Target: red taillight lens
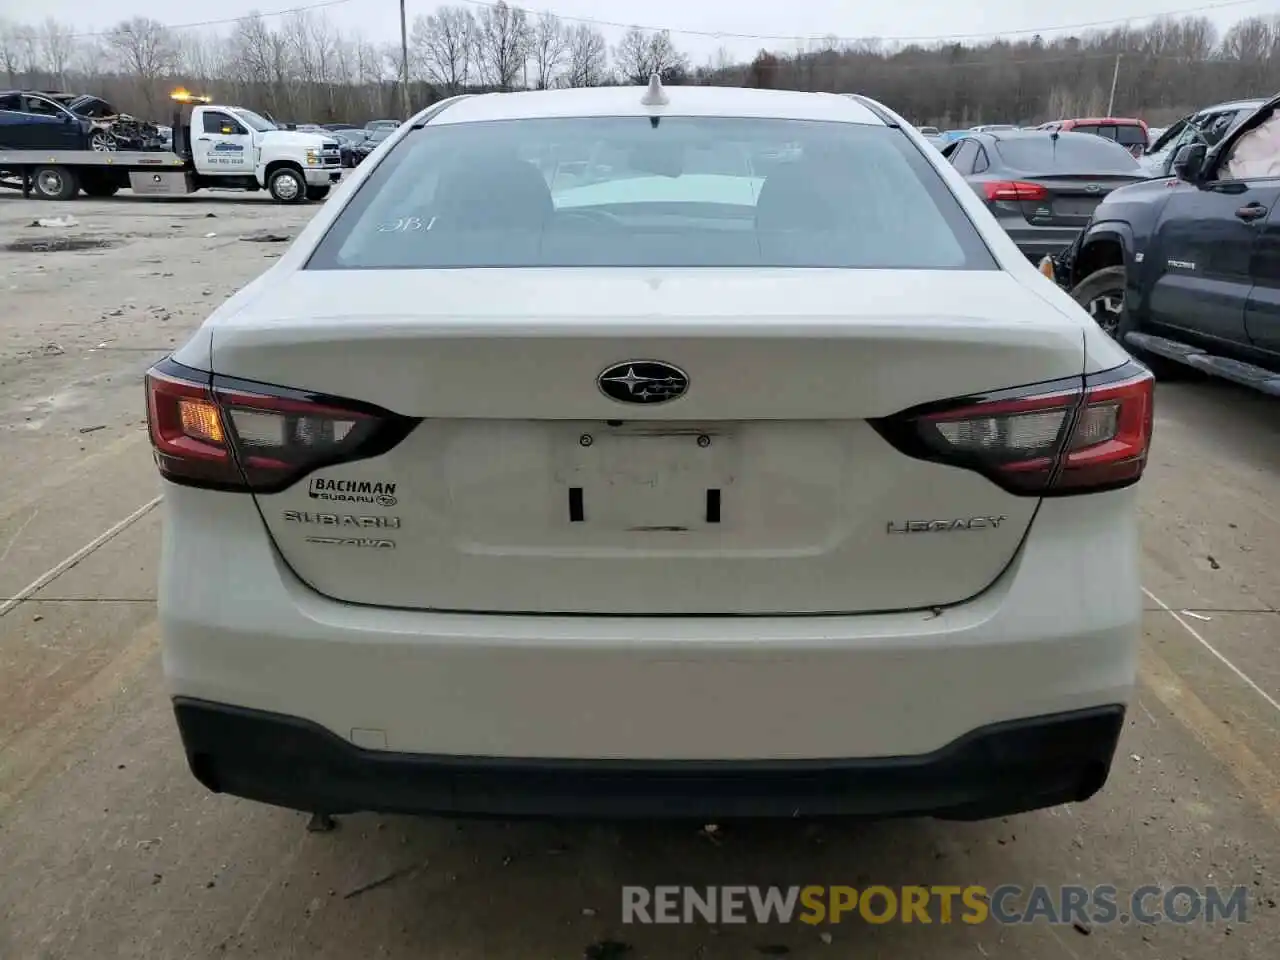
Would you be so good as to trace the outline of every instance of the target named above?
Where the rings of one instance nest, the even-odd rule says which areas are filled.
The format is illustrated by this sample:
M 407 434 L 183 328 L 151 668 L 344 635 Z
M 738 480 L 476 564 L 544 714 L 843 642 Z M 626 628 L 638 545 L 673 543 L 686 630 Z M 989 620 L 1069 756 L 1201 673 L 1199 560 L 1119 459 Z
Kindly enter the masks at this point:
M 217 488 L 271 492 L 283 489 L 307 473 L 322 466 L 379 455 L 398 443 L 418 421 L 365 404 L 312 395 L 303 392 L 211 376 L 166 360 L 149 371 L 146 377 L 151 438 L 160 473 L 174 482 Z
M 1035 183 L 1020 181 L 990 181 L 982 184 L 988 201 L 1025 201 L 1038 202 L 1047 199 L 1048 193 L 1044 187 Z
M 1121 487 L 1137 481 L 1144 470 L 1152 431 L 1154 380 L 1149 371 L 1133 362 L 1110 371 L 943 404 L 936 404 L 872 423 L 891 443 L 912 456 L 971 469 L 984 474 L 1011 492 L 1034 495 L 1061 495 Z

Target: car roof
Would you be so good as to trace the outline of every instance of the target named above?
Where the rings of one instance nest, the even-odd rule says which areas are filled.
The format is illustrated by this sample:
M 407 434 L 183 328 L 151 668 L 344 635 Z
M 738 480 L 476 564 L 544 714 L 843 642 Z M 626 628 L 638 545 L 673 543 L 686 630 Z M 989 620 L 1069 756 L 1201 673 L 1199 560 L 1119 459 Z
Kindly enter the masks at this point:
M 1081 124 L 1114 125 L 1128 124 L 1137 125 L 1145 125 L 1144 121 L 1136 118 L 1122 117 L 1085 117 L 1081 118 L 1070 118 L 1060 121 L 1064 123 Z
M 805 120 L 830 120 L 883 126 L 884 122 L 869 107 L 848 95 L 748 88 L 697 86 L 669 86 L 663 89 L 669 102 L 659 109 L 663 115 L 685 116 L 748 117 Z M 484 94 L 466 97 L 450 105 L 430 120 L 432 125 L 516 119 L 631 116 L 646 117 L 654 115 L 656 109 L 641 103 L 647 88 L 639 86 L 624 86 Z
M 1246 100 L 1231 101 L 1222 103 L 1196 111 L 1192 116 L 1199 116 L 1208 113 L 1224 112 L 1228 110 L 1257 109 L 1270 101 L 1264 99 L 1250 99 Z

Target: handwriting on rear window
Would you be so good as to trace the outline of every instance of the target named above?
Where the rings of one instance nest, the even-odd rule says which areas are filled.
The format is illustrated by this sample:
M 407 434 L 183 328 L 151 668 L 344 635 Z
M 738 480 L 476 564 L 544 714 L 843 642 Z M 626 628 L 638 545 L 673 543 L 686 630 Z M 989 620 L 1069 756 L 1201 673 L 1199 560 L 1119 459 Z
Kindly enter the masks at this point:
M 377 231 L 382 233 L 391 232 L 405 232 L 430 231 L 437 218 L 433 217 L 424 223 L 421 217 L 411 216 L 396 219 L 378 224 Z

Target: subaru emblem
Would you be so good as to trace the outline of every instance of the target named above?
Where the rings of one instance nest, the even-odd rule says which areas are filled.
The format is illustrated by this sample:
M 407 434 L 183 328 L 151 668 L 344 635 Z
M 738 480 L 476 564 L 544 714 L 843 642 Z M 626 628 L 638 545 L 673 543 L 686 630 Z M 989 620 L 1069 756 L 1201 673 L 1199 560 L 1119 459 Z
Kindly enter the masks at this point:
M 612 365 L 598 375 L 597 383 L 602 393 L 611 399 L 621 403 L 642 404 L 650 405 L 674 400 L 685 394 L 689 385 L 689 378 L 681 369 L 664 362 L 652 360 L 631 360 Z

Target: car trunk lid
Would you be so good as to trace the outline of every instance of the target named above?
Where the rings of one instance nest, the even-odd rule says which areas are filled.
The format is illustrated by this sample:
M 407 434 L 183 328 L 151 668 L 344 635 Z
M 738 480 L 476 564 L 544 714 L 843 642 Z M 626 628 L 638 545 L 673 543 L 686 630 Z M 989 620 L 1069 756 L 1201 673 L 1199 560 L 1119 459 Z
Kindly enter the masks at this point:
M 1132 176 L 1108 174 L 1032 174 L 1019 176 L 1019 198 L 1015 201 L 1000 201 L 1013 204 L 1029 223 L 1042 226 L 1084 227 L 1096 208 L 1111 191 L 1146 178 L 1136 171 Z
M 212 329 L 215 373 L 374 404 L 421 420 L 405 439 L 377 456 L 317 470 L 281 492 L 256 494 L 267 529 L 285 559 L 305 582 L 334 599 L 375 605 L 457 611 L 622 614 L 750 614 L 854 612 L 932 607 L 961 601 L 985 589 L 1011 561 L 1034 516 L 1037 498 L 1011 494 L 978 473 L 906 456 L 867 422 L 927 402 L 1081 374 L 1082 332 L 1007 274 L 995 271 L 687 270 L 535 270 L 297 272 Z M 610 367 L 620 383 L 650 375 L 649 361 L 663 361 L 688 378 L 686 393 L 674 402 L 641 406 L 610 399 L 598 379 Z M 370 288 L 348 309 L 355 276 Z

